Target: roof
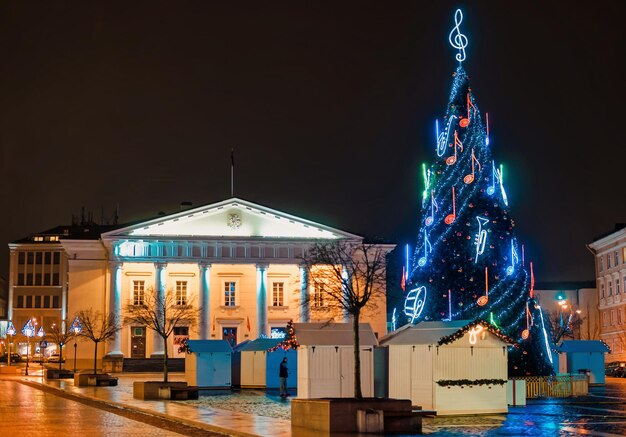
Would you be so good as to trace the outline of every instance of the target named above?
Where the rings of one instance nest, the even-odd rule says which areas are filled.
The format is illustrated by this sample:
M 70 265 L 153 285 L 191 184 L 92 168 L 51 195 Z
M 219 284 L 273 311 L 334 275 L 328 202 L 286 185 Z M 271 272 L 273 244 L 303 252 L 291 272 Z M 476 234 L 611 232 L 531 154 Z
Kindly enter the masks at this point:
M 298 343 L 302 346 L 314 345 L 319 346 L 346 346 L 354 344 L 353 329 L 352 323 L 295 323 L 294 328 Z M 361 346 L 377 346 L 378 342 L 374 333 L 369 323 L 361 323 L 359 326 L 359 341 Z
M 435 344 L 442 338 L 455 333 L 470 323 L 470 320 L 456 320 L 451 322 L 437 321 L 424 321 L 414 325 L 408 324 L 389 334 L 381 339 L 381 345 L 402 345 L 425 344 Z
M 558 348 L 560 352 L 600 352 L 604 353 L 610 351 L 606 344 L 599 340 L 564 340 Z
M 516 345 L 515 341 L 509 337 L 495 326 L 483 320 L 472 320 L 439 321 L 426 321 L 413 325 L 408 324 L 382 338 L 381 345 L 404 345 L 435 344 L 439 345 L 448 344 L 456 341 L 458 337 L 462 336 L 476 325 L 480 325 L 484 327 L 503 343 L 507 344 Z
M 271 348 L 282 342 L 284 340 L 281 338 L 259 338 L 248 342 L 243 344 L 240 348 L 238 344 L 237 350 L 242 352 L 249 351 L 266 351 Z
M 606 232 L 598 236 L 593 239 L 593 242 L 600 240 L 604 238 L 620 231 L 623 229 L 626 229 L 626 223 L 616 223 L 613 230 L 609 231 Z
M 189 348 L 192 352 L 198 353 L 219 352 L 226 352 L 231 353 L 232 349 L 229 342 L 226 340 L 188 340 L 188 344 Z
M 251 341 L 248 339 L 245 340 L 239 343 L 233 347 L 233 351 L 236 352 L 240 351 L 243 347 L 249 343 Z

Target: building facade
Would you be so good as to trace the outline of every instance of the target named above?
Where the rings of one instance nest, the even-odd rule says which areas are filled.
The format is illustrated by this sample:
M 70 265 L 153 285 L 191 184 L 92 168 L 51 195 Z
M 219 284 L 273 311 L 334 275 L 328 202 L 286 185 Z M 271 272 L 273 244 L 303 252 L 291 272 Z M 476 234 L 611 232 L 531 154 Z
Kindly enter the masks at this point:
M 306 249 L 316 242 L 345 240 L 359 242 L 362 237 L 239 199 L 233 198 L 221 202 L 187 210 L 128 226 L 105 226 L 91 225 L 57 228 L 10 244 L 9 315 L 18 331 L 30 318 L 44 328 L 54 323 L 70 323 L 79 310 L 90 309 L 123 318 L 129 305 L 142 305 L 149 292 L 172 293 L 178 305 L 189 305 L 200 309 L 198 319 L 187 325 L 176 326 L 167 346 L 169 356 L 178 357 L 178 344 L 184 339 L 227 339 L 232 343 L 280 333 L 291 318 L 296 322 L 325 321 L 348 321 L 345 315 L 330 308 L 321 288 L 312 286 L 306 269 L 301 265 Z M 164 353 L 162 340 L 144 326 L 125 326 L 103 349 L 106 359 L 159 357 Z M 370 323 L 379 336 L 386 334 L 386 314 L 384 292 L 364 310 L 361 321 Z M 86 363 L 93 355 L 93 345 L 81 341 L 78 348 L 78 361 Z M 16 339 L 20 351 L 37 352 L 35 345 L 19 334 Z M 381 245 L 385 251 L 393 250 L 394 245 Z
M 600 338 L 607 343 L 611 349 L 611 353 L 606 355 L 606 361 L 626 361 L 626 296 L 624 292 L 624 285 L 626 281 L 626 224 L 616 225 L 614 231 L 597 239 L 587 246 L 595 256 L 596 276 L 599 306 Z

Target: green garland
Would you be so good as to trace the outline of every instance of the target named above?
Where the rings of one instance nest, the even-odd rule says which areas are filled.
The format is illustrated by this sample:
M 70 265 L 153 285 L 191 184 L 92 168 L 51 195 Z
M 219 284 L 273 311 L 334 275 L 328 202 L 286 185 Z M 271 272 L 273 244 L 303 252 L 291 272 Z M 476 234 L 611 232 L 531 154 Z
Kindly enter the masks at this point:
M 512 338 L 508 336 L 501 330 L 496 327 L 492 324 L 486 321 L 481 319 L 477 319 L 462 328 L 454 333 L 448 336 L 443 337 L 436 343 L 440 346 L 445 344 L 449 344 L 461 338 L 474 327 L 480 324 L 484 327 L 491 333 L 498 338 L 504 342 L 512 345 L 517 348 L 519 346 L 517 342 Z
M 472 386 L 476 385 L 480 386 L 485 385 L 503 385 L 507 383 L 507 380 L 499 379 L 478 379 L 474 380 L 464 379 L 459 379 L 457 380 L 441 380 L 437 381 L 437 384 L 444 387 L 453 386 Z

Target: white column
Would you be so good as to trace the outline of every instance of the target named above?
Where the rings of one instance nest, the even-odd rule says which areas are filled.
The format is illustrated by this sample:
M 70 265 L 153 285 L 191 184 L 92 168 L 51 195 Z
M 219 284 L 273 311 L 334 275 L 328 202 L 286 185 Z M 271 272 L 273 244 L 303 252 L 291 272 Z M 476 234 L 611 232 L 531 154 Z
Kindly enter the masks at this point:
M 257 274 L 257 336 L 259 337 L 264 334 L 268 336 L 268 324 L 267 301 L 267 272 L 268 264 L 256 264 Z
M 199 268 L 200 272 L 199 277 L 199 284 L 200 288 L 199 295 L 200 317 L 199 326 L 199 338 L 202 340 L 209 340 L 211 332 L 210 331 L 211 324 L 210 323 L 210 271 L 211 263 L 200 263 Z
M 121 272 L 122 264 L 118 262 L 110 262 L 109 269 L 111 275 L 109 293 L 109 315 L 114 315 L 121 324 L 122 303 L 121 298 Z M 106 357 L 114 357 L 123 356 L 121 349 L 121 332 L 119 331 L 109 340 Z
M 306 323 L 310 322 L 310 315 L 311 301 L 308 288 L 309 284 L 308 272 L 305 266 L 300 265 L 300 287 L 301 295 L 300 316 L 301 322 Z
M 155 263 L 155 290 L 157 302 L 163 302 L 165 297 L 166 279 L 166 274 L 165 270 L 167 263 Z M 153 351 L 151 354 L 151 358 L 164 356 L 164 346 L 162 337 L 153 330 Z M 162 317 L 162 315 L 158 313 L 157 317 Z

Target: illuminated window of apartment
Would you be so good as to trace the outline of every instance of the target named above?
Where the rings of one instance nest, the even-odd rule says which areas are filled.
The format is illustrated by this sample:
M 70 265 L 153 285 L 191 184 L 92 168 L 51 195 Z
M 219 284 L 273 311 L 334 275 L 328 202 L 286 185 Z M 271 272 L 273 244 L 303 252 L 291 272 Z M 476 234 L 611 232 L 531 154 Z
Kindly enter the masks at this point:
M 181 306 L 186 305 L 188 304 L 187 297 L 187 281 L 176 281 L 176 305 L 180 305 Z
M 321 307 L 325 306 L 324 297 L 324 284 L 317 284 L 314 286 L 313 297 L 313 307 Z
M 273 301 L 272 305 L 275 306 L 284 306 L 284 283 L 282 282 L 274 282 L 273 285 Z
M 224 284 L 224 306 L 236 306 L 236 282 L 232 281 L 225 281 Z
M 44 241 L 44 237 L 42 236 L 34 236 L 33 239 L 33 241 L 37 242 L 41 242 Z
M 145 281 L 141 280 L 142 281 L 133 281 L 133 305 L 139 306 L 144 305 L 145 299 Z

